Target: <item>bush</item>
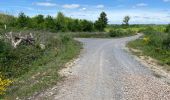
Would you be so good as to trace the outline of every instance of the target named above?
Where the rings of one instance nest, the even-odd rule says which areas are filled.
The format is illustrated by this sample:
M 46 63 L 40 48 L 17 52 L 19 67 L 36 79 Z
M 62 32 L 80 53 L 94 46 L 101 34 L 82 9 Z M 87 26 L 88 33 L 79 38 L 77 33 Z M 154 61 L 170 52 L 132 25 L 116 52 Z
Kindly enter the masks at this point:
M 34 61 L 35 61 L 40 58 L 43 54 L 42 50 L 40 50 L 40 49 L 33 46 L 28 46 L 22 45 L 24 46 L 19 46 L 19 47 L 15 49 L 5 44 L 4 46 L 1 46 L 2 50 L 1 48 L 0 61 L 0 71 L 4 73 L 2 74 L 8 77 L 17 77 L 23 74 L 29 70 L 30 69 L 30 65 L 32 65 Z
M 40 49 L 35 46 L 31 45 L 21 45 L 14 49 L 11 45 L 11 44 L 6 41 L 1 39 L 0 42 L 0 73 L 1 71 L 3 75 L 7 77 L 17 77 L 23 74 L 29 70 L 31 65 L 33 64 L 33 62 L 40 58 L 42 55 L 43 57 L 43 50 Z
M 165 32 L 170 33 L 170 23 L 166 28 Z
M 157 31 L 152 27 L 150 26 L 144 29 L 142 29 L 138 32 L 141 32 L 147 35 L 157 33 Z
M 111 38 L 112 37 L 116 37 L 127 36 L 132 35 L 136 32 L 129 29 L 124 30 L 126 29 L 116 29 L 114 30 L 110 30 L 109 34 Z
M 169 33 L 166 39 L 163 40 L 163 45 L 164 45 L 166 49 L 170 49 L 170 33 Z
M 110 30 L 109 34 L 111 38 L 112 37 L 116 37 L 117 36 L 117 32 L 114 30 Z
M 150 45 L 161 48 L 162 46 L 163 41 L 165 38 L 165 34 L 163 33 L 153 33 L 151 34 L 150 32 L 150 35 L 148 35 L 150 39 L 149 44 Z
M 0 77 L 0 95 L 4 95 L 7 89 L 7 87 L 13 82 L 9 79 L 5 79 L 1 74 Z

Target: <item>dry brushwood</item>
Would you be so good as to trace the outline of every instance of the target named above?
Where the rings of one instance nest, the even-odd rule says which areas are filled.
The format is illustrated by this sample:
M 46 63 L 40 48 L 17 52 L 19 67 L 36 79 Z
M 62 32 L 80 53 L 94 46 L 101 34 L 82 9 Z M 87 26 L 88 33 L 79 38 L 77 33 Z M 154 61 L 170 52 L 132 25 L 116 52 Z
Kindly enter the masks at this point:
M 14 48 L 17 48 L 18 44 L 19 45 L 23 42 L 25 44 L 29 44 L 30 45 L 34 44 L 34 40 L 35 41 L 33 36 L 31 32 L 29 35 L 21 36 L 21 33 L 19 33 L 18 37 L 16 34 L 14 37 L 12 32 L 8 32 L 10 33 L 6 33 L 5 35 L 8 40 L 10 40 L 11 44 Z

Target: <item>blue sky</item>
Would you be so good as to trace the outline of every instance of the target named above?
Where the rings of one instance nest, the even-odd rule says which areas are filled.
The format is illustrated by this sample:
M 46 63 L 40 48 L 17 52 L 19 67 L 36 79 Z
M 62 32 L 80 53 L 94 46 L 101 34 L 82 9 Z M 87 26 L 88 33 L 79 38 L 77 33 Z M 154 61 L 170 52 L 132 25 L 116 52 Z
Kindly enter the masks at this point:
M 109 23 L 120 24 L 121 24 L 123 17 L 127 15 L 131 17 L 131 19 L 130 23 L 135 24 L 133 23 L 138 24 L 138 23 L 143 24 L 165 24 L 170 23 L 170 0 L 0 0 L 0 12 L 3 12 L 11 14 L 16 15 L 21 11 L 26 13 L 27 15 L 32 16 L 39 14 L 49 15 L 56 16 L 59 11 L 63 12 L 66 16 L 75 18 L 86 19 L 93 21 L 96 20 L 101 12 L 104 11 L 108 14 Z

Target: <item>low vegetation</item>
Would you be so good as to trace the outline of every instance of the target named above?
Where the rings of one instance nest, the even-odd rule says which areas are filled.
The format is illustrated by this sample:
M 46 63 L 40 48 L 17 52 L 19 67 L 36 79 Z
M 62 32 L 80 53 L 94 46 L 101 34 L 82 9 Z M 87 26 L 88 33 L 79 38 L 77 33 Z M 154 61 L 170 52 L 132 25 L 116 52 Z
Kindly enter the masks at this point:
M 13 81 L 9 79 L 4 78 L 4 76 L 0 75 L 0 95 L 4 95 L 7 89 L 7 87 L 11 85 Z
M 144 34 L 140 39 L 130 42 L 129 45 L 131 47 L 142 51 L 144 55 L 147 55 L 152 57 L 160 61 L 160 64 L 165 64 L 170 65 L 170 33 L 167 31 L 164 30 L 168 30 L 169 26 L 167 28 L 159 29 L 160 30 L 153 28 L 155 27 L 149 27 L 145 29 L 143 29 L 140 31 L 144 33 Z M 163 30 L 166 32 L 161 31 Z
M 136 32 L 130 29 L 116 29 L 114 30 L 110 30 L 109 35 L 111 37 L 118 37 L 127 36 L 134 35 L 138 32 Z
M 37 42 L 33 45 L 27 45 L 23 44 L 20 45 L 16 48 L 11 47 L 11 45 L 7 43 L 2 42 L 0 43 L 4 45 L 2 46 L 1 44 L 1 57 L 0 66 L 2 66 L 0 70 L 5 77 L 9 79 L 14 80 L 13 83 L 8 90 L 5 95 L 4 94 L 5 99 L 11 100 L 14 98 L 26 99 L 26 98 L 47 88 L 56 84 L 62 77 L 58 74 L 58 70 L 62 68 L 66 62 L 67 62 L 72 59 L 77 55 L 78 55 L 81 48 L 80 43 L 77 42 L 71 38 L 71 36 L 63 34 L 60 34 L 45 32 L 42 33 L 38 31 L 37 32 L 33 32 L 35 36 L 35 37 L 39 37 L 35 40 Z

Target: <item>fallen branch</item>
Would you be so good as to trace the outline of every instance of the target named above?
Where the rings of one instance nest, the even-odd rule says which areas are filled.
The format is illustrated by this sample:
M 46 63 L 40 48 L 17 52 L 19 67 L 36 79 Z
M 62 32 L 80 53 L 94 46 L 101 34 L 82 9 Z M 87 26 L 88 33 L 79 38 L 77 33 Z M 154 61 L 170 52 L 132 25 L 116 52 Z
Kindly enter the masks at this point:
M 7 39 L 11 41 L 11 45 L 15 48 L 17 48 L 17 46 L 21 44 L 23 41 L 23 43 L 31 45 L 34 44 L 34 40 L 35 41 L 33 36 L 31 32 L 29 35 L 21 36 L 21 34 L 20 32 L 18 36 L 14 36 L 13 38 L 13 34 L 11 31 L 10 33 L 6 33 L 5 35 Z

